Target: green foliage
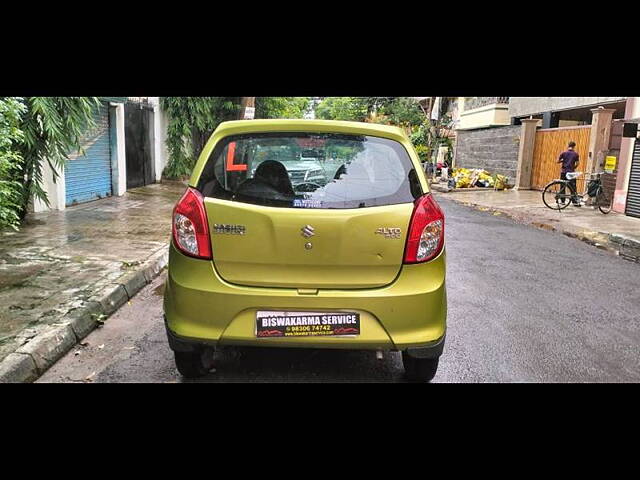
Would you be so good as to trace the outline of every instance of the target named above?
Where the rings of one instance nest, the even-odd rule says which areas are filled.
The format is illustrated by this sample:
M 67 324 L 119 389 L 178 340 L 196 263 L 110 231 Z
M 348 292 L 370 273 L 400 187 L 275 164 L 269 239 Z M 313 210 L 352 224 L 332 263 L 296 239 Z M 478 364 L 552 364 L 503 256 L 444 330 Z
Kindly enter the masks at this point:
M 202 149 L 213 131 L 223 121 L 237 119 L 240 103 L 240 97 L 162 97 L 161 106 L 168 116 L 167 137 L 166 141 L 169 155 L 169 160 L 163 174 L 169 178 L 181 178 L 190 174 Z
M 396 97 L 325 97 L 316 108 L 316 117 L 322 119 L 334 120 L 357 121 L 363 122 L 370 119 L 375 114 L 379 114 L 383 112 L 395 101 Z
M 96 127 L 93 116 L 100 103 L 99 97 L 27 97 L 25 101 L 26 109 L 21 121 L 20 128 L 23 132 L 23 139 L 18 148 L 23 160 L 19 174 L 23 182 L 20 216 L 24 218 L 30 199 L 34 197 L 49 205 L 47 196 L 43 189 L 43 166 L 48 163 L 54 174 L 54 182 L 72 153 L 79 150 L 82 136 L 88 129 Z
M 440 147 L 444 146 L 448 147 L 447 154 L 445 159 L 450 166 L 453 158 L 453 147 L 452 140 L 448 137 L 448 133 L 453 126 L 451 120 L 448 116 L 444 116 L 437 121 L 431 120 L 425 120 L 421 125 L 412 127 L 410 139 L 416 150 L 422 162 L 433 161 Z
M 49 205 L 48 199 L 43 187 L 43 168 L 46 163 L 51 167 L 55 181 L 71 153 L 80 147 L 81 138 L 88 128 L 94 127 L 93 114 L 100 103 L 98 97 L 35 97 L 19 98 L 0 98 L 0 226 L 10 226 L 17 229 L 19 222 L 26 214 L 29 203 L 34 197 Z
M 451 139 L 447 137 L 443 137 L 440 144 L 442 146 L 446 146 L 447 150 L 445 160 L 448 165 L 451 166 L 453 162 L 453 143 Z
M 0 97 L 0 230 L 9 227 L 17 230 L 20 219 L 20 206 L 22 186 L 18 180 L 23 160 L 17 148 L 23 139 L 23 133 L 19 128 L 22 114 L 27 110 L 21 98 Z
M 428 114 L 414 97 L 325 97 L 316 109 L 316 117 L 324 119 L 358 121 L 369 121 L 401 127 L 407 132 L 422 162 L 433 161 L 440 146 L 448 146 L 447 160 L 451 163 L 452 155 L 452 142 L 447 136 L 453 125 L 450 117 L 443 115 L 437 120 L 428 119 Z M 447 99 L 443 99 L 443 110 L 446 111 Z
M 418 126 L 413 128 L 410 135 L 410 139 L 414 145 L 418 145 L 425 146 L 429 145 L 430 141 L 430 134 L 429 130 L 431 126 L 430 122 L 426 121 L 424 123 Z
M 363 121 L 367 119 L 368 113 L 368 104 L 363 98 L 355 97 L 326 97 L 320 102 L 316 108 L 316 117 L 320 119 L 354 121 Z
M 423 110 L 416 99 L 409 97 L 397 97 L 383 106 L 382 111 L 386 119 L 386 123 L 407 128 L 423 126 L 428 121 Z
M 169 160 L 164 172 L 165 176 L 169 178 L 181 178 L 189 175 L 194 167 L 198 157 L 215 128 L 223 121 L 236 120 L 240 109 L 240 97 L 163 97 L 161 101 L 161 106 L 168 116 L 167 141 Z M 256 118 L 302 118 L 309 104 L 309 97 L 256 97 Z
M 271 118 L 278 118 L 293 119 L 302 118 L 309 106 L 310 101 L 310 97 L 256 97 L 256 118 L 266 119 Z

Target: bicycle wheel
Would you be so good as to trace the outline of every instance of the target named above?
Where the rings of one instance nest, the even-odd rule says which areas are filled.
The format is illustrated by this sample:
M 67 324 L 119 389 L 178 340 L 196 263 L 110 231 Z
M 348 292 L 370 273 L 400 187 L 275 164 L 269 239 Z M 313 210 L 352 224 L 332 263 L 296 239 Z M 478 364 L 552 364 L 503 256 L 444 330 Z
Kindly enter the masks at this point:
M 611 199 L 605 194 L 604 189 L 600 185 L 596 194 L 595 200 L 598 207 L 601 213 L 606 214 L 610 213 L 612 207 L 612 203 Z
M 542 195 L 544 204 L 551 209 L 560 211 L 565 208 L 571 203 L 572 191 L 568 184 L 562 181 L 555 181 L 548 184 L 545 188 Z

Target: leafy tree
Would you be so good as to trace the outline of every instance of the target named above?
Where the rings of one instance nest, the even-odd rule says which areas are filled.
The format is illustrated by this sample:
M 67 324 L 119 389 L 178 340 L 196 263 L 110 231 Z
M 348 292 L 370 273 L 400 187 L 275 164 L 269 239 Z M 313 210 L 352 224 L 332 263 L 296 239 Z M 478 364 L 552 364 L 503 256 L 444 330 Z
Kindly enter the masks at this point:
M 414 97 L 382 97 L 379 108 L 381 115 L 379 121 L 404 128 L 407 132 L 422 162 L 435 162 L 438 151 L 441 146 L 448 146 L 446 162 L 451 163 L 453 153 L 452 142 L 449 135 L 454 125 L 451 117 L 448 113 L 451 99 L 447 97 L 442 97 L 441 113 L 437 119 L 431 119 L 435 96 L 429 104 L 429 108 L 424 108 Z
M 434 161 L 440 146 L 444 145 L 449 146 L 448 162 L 452 154 L 451 141 L 448 135 L 453 125 L 450 117 L 446 114 L 442 115 L 436 120 L 431 119 L 431 109 L 425 109 L 414 97 L 325 97 L 316 109 L 316 114 L 319 118 L 337 120 L 364 121 L 374 121 L 378 123 L 393 125 L 403 128 L 408 134 L 420 157 L 423 162 Z M 447 112 L 450 99 L 443 97 L 442 111 Z M 435 97 L 431 98 L 430 106 L 434 104 Z
M 316 117 L 324 119 L 335 120 L 358 121 L 365 121 L 372 118 L 377 114 L 382 114 L 387 107 L 394 102 L 396 97 L 324 97 L 316 109 Z
M 453 150 L 453 145 L 449 134 L 453 126 L 452 118 L 448 115 L 444 115 L 437 120 L 427 120 L 422 124 L 417 127 L 413 126 L 410 138 L 418 153 L 422 162 L 435 162 L 438 151 L 441 146 L 448 146 L 446 161 L 450 166 L 452 162 Z
M 20 127 L 24 134 L 18 150 L 23 160 L 20 171 L 20 178 L 23 184 L 20 215 L 21 219 L 26 215 L 29 202 L 34 197 L 49 205 L 46 193 L 43 189 L 43 168 L 46 163 L 52 168 L 55 182 L 72 152 L 79 151 L 82 136 L 88 129 L 96 127 L 93 116 L 100 103 L 99 97 L 26 97 L 25 102 L 26 110 L 21 120 Z
M 189 175 L 199 155 L 210 135 L 222 121 L 235 119 L 239 110 L 240 97 L 162 97 L 161 106 L 168 116 L 167 141 L 169 160 L 164 172 L 165 176 L 172 178 L 179 178 Z
M 180 178 L 190 174 L 201 152 L 212 133 L 222 121 L 236 120 L 240 109 L 240 97 L 163 97 L 160 104 L 168 117 L 167 142 L 169 157 L 169 162 L 163 174 L 169 178 Z M 305 97 L 256 97 L 256 118 L 301 118 L 306 110 L 309 99 Z
M 384 115 L 386 111 L 399 97 L 355 97 L 355 101 L 367 109 L 367 116 L 371 117 L 378 114 Z
M 0 179 L 1 183 L 0 204 L 0 224 L 16 228 L 22 218 L 26 215 L 31 198 L 36 198 L 49 205 L 48 199 L 43 187 L 43 168 L 47 163 L 51 168 L 55 182 L 72 152 L 80 149 L 81 138 L 87 129 L 96 126 L 93 117 L 96 108 L 100 105 L 99 97 L 33 97 L 19 98 L 0 98 Z
M 21 197 L 22 185 L 18 180 L 23 160 L 18 150 L 18 146 L 23 139 L 23 133 L 19 128 L 22 114 L 27 110 L 21 98 L 0 97 L 0 230 L 9 227 L 17 230 L 20 220 Z
M 326 97 L 320 102 L 316 108 L 316 117 L 321 119 L 355 121 L 363 121 L 367 119 L 369 112 L 369 105 L 362 98 L 354 97 Z
M 382 110 L 386 123 L 403 127 L 409 129 L 423 125 L 428 120 L 424 111 L 416 99 L 409 97 L 399 97 L 390 101 L 383 105 Z
M 291 119 L 302 118 L 309 107 L 310 97 L 256 97 L 256 118 L 268 119 L 269 118 L 286 118 Z

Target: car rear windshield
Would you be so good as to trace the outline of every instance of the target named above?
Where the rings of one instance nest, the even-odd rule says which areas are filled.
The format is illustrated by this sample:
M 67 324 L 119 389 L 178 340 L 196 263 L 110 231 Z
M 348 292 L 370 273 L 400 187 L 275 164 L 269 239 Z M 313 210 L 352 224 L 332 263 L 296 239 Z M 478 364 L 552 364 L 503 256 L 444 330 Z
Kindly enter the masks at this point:
M 209 158 L 197 187 L 205 196 L 246 203 L 293 208 L 341 209 L 370 207 L 412 202 L 423 194 L 414 166 L 404 146 L 393 140 L 376 137 L 333 134 L 297 133 L 266 133 L 231 136 L 219 142 Z

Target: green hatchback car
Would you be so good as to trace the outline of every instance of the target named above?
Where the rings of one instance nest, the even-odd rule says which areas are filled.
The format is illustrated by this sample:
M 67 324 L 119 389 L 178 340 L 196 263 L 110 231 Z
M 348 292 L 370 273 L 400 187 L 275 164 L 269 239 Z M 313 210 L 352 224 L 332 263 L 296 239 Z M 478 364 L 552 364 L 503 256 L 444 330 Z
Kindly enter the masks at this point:
M 443 213 L 431 194 L 416 152 L 404 132 L 395 127 L 353 122 L 308 120 L 253 120 L 223 122 L 211 136 L 197 163 L 187 189 L 174 210 L 164 308 L 167 335 L 180 373 L 186 377 L 203 376 L 211 369 L 214 347 L 227 345 L 284 348 L 296 347 L 385 351 L 401 351 L 406 376 L 413 381 L 429 381 L 435 376 L 445 340 L 447 307 L 445 277 L 445 226 Z M 315 161 L 334 176 L 322 182 L 291 178 L 299 168 L 301 153 L 311 147 L 316 153 Z

